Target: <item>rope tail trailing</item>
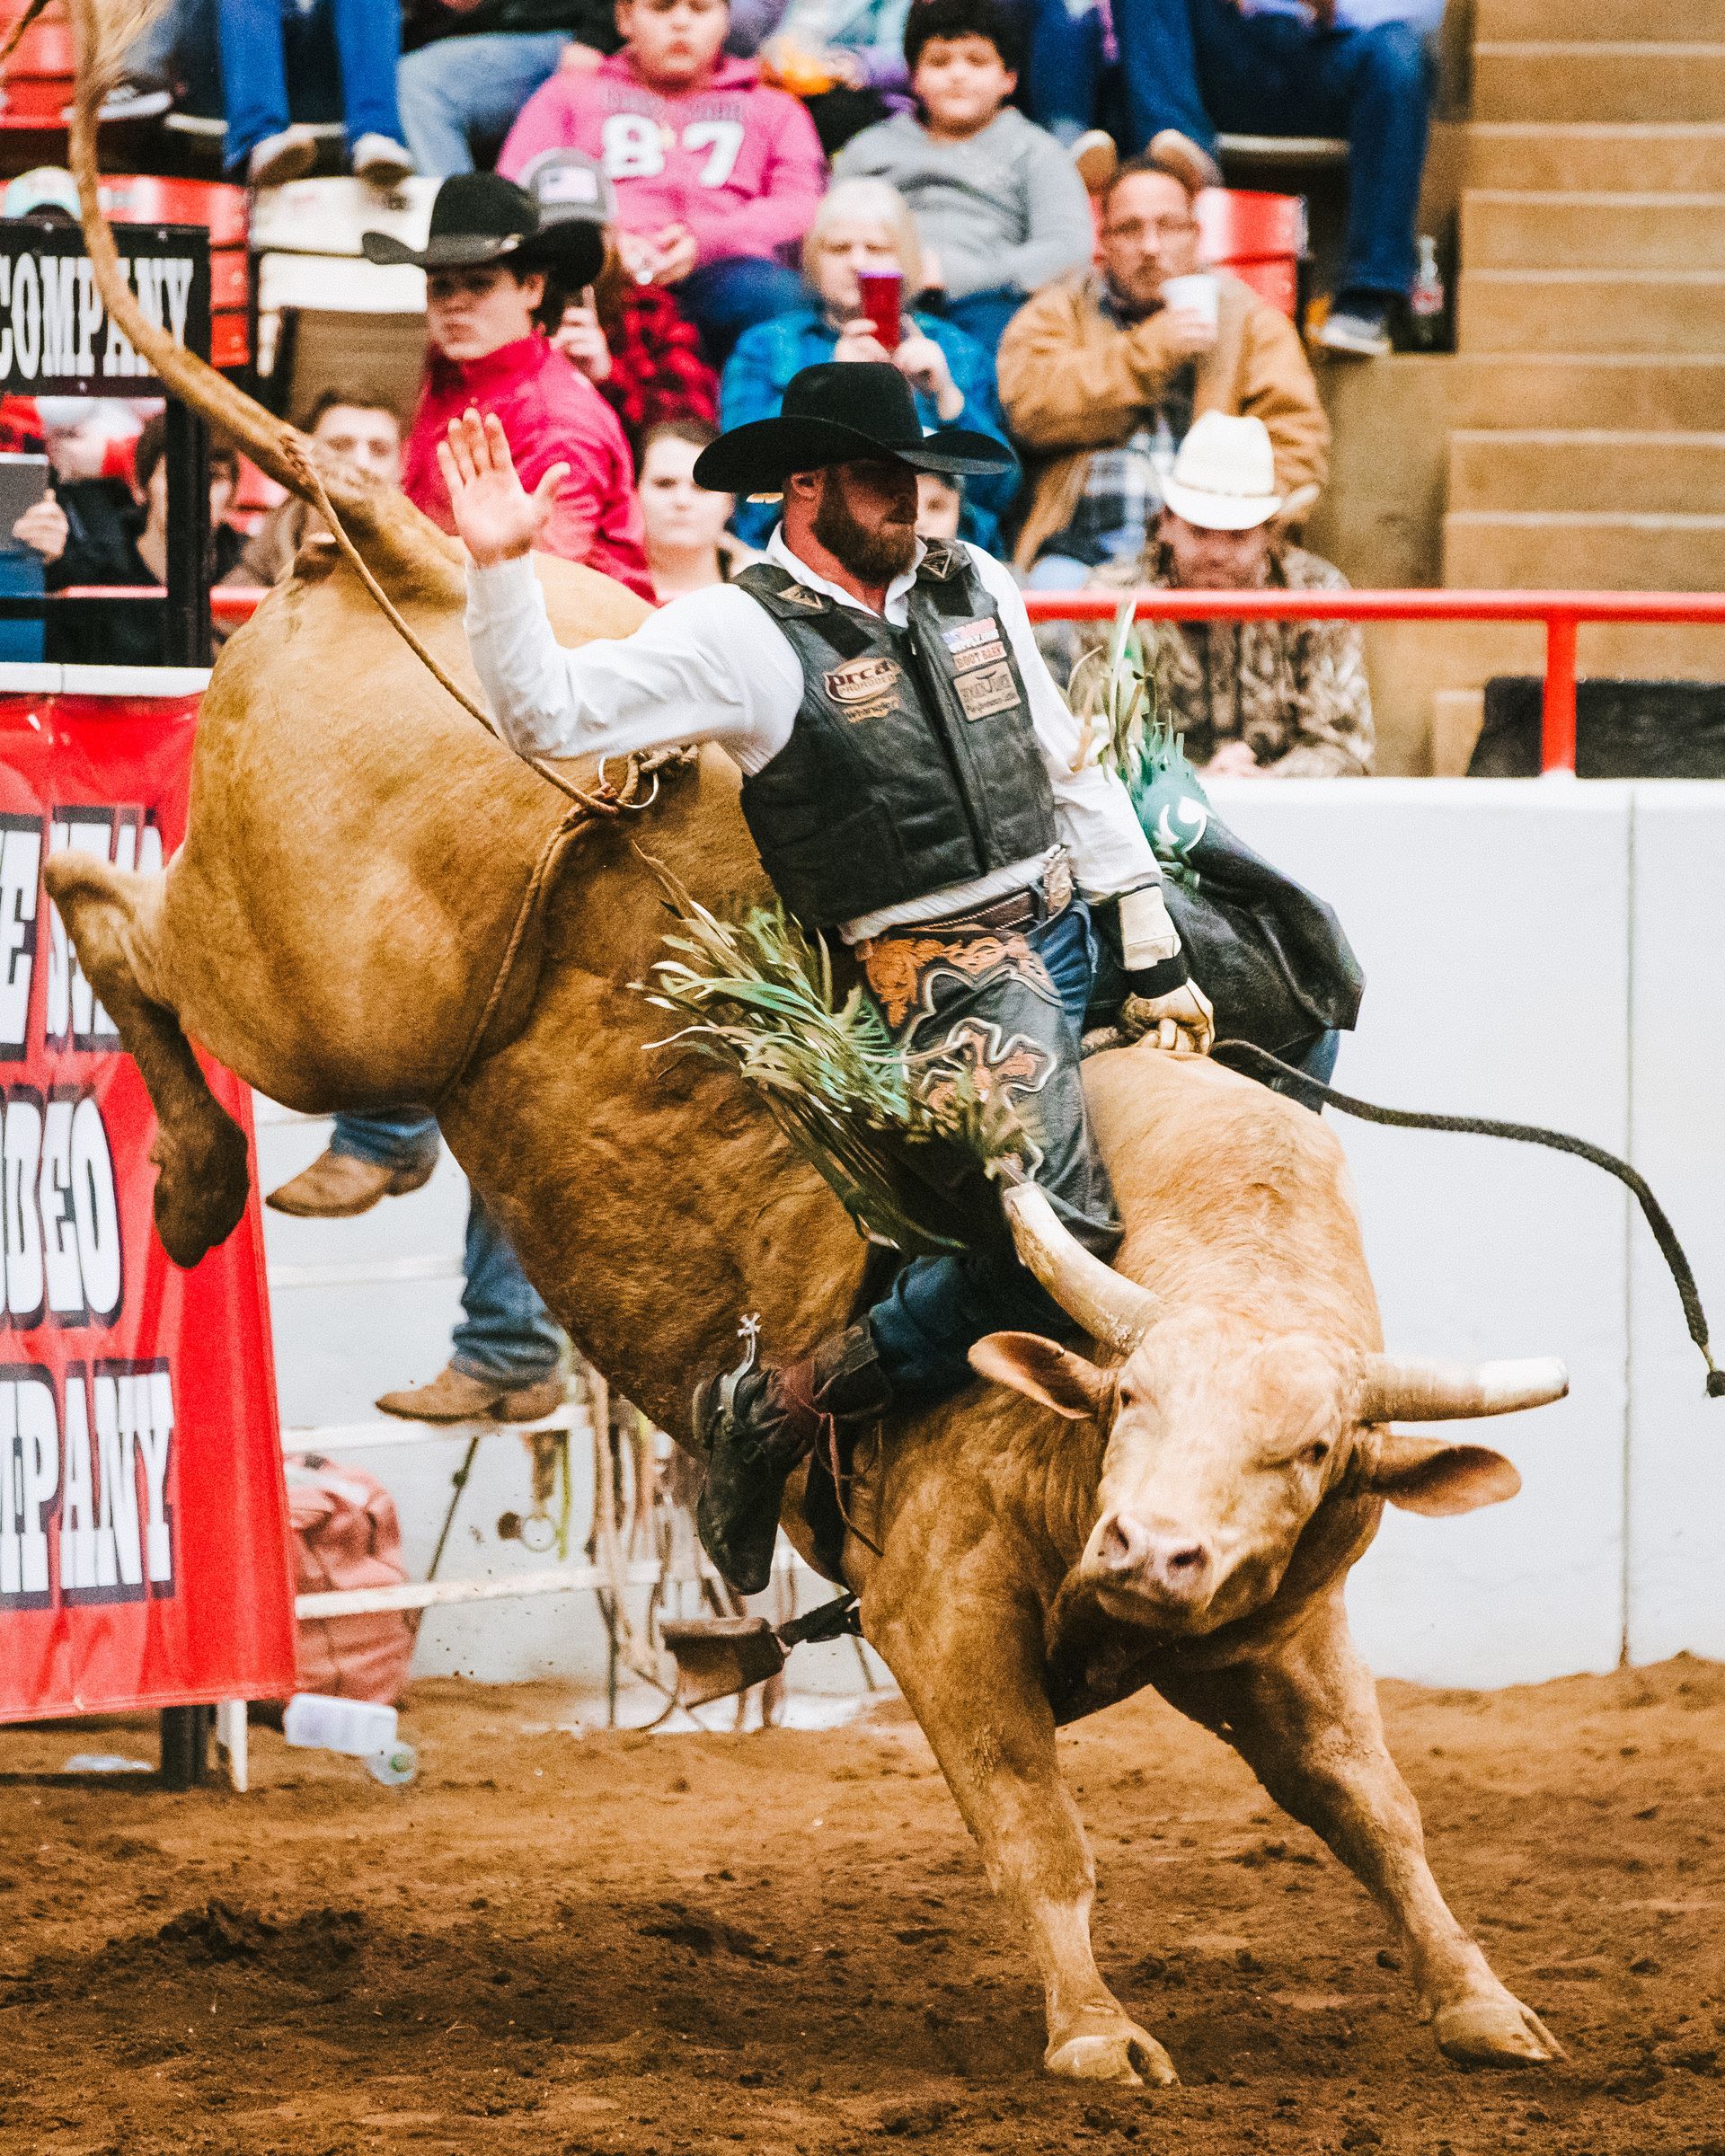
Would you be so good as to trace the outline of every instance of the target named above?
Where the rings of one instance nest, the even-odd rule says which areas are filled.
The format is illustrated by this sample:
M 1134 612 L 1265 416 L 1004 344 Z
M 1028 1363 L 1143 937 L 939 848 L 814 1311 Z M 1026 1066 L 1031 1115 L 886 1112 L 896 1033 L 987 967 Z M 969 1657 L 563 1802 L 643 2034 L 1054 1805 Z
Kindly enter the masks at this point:
M 1689 1334 L 1707 1365 L 1706 1395 L 1725 1398 L 1725 1374 L 1715 1365 L 1711 1351 L 1708 1325 L 1693 1272 L 1674 1229 L 1647 1182 L 1632 1166 L 1585 1140 L 1539 1127 L 1503 1121 L 1387 1109 L 1338 1091 L 1253 1044 L 1240 1039 L 1216 1042 L 1212 1056 L 1266 1078 L 1273 1076 L 1291 1082 L 1287 1090 L 1311 1106 L 1320 1100 L 1353 1118 L 1381 1126 L 1487 1136 L 1535 1144 L 1579 1157 L 1623 1182 L 1635 1197 L 1676 1286 Z

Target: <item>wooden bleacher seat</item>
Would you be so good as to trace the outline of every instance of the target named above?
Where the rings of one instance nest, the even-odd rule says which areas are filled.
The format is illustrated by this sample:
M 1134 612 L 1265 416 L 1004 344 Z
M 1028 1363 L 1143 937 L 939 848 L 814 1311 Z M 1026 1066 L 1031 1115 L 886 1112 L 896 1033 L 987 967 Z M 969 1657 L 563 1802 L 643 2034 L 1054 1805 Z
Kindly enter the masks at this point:
M 1349 146 L 1344 138 L 1297 136 L 1267 136 L 1224 133 L 1217 136 L 1217 154 L 1225 166 L 1231 162 L 1290 165 L 1341 165 L 1349 162 Z
M 411 267 L 374 265 L 362 258 L 359 241 L 367 230 L 384 230 L 416 247 L 424 246 L 438 180 L 417 176 L 387 198 L 354 178 L 305 179 L 262 192 L 253 204 L 252 229 L 259 309 L 259 370 L 276 384 L 277 408 L 296 411 L 332 380 L 358 378 L 393 391 L 404 410 L 411 405 L 423 359 L 424 275 Z

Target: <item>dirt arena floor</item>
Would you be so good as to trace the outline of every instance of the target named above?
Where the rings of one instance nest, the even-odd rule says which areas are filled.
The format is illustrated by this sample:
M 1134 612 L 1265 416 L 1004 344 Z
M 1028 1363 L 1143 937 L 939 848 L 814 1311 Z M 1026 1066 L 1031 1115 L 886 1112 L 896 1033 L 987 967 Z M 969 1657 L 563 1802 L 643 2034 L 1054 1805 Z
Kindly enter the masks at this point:
M 361 1769 L 254 1736 L 257 1789 L 171 1797 L 137 1780 L 70 1781 L 57 1772 L 79 1747 L 143 1748 L 137 1729 L 0 1731 L 0 2149 L 110 2156 L 348 2156 L 379 2151 L 655 2156 L 739 2150 L 830 2156 L 912 2144 L 925 2152 L 1388 2152 L 1482 2156 L 1513 2149 L 1592 2156 L 1725 2156 L 1725 1668 L 1680 1660 L 1651 1670 L 1483 1696 L 1385 1687 L 1392 1740 L 1423 1805 L 1440 1880 L 1508 1981 L 1537 2007 L 1570 2053 L 1555 2069 L 1464 2073 L 1445 2065 L 1411 2015 L 1396 1959 L 1373 1908 L 1314 1842 L 1274 1813 L 1231 1754 L 1154 1702 L 1131 1702 L 1062 1740 L 1100 1860 L 1097 1941 L 1109 1980 L 1174 2055 L 1185 2085 L 1156 2095 L 1055 2083 L 1039 2075 L 1040 1999 L 1014 1927 L 993 1901 L 920 1735 L 896 1705 L 838 1733 L 660 1736 L 562 1734 L 571 1703 L 553 1689 L 422 1685 L 408 1717 L 422 1773 L 408 1790 L 380 1789 Z

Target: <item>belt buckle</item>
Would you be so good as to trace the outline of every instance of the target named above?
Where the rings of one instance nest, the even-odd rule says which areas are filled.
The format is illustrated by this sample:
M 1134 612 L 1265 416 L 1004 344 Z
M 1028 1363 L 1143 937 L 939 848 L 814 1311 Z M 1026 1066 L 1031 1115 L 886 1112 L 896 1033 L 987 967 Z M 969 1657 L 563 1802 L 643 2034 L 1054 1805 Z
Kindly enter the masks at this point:
M 1063 853 L 1051 862 L 1046 873 L 1043 887 L 1049 916 L 1055 915 L 1065 910 L 1072 900 L 1075 887 L 1074 875 L 1069 858 Z

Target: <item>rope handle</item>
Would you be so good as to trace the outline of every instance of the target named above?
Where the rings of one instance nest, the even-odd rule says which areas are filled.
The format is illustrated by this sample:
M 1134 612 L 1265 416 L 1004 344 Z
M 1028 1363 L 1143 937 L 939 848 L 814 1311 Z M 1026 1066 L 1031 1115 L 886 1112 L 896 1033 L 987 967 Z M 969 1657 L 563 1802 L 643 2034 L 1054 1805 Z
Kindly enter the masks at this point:
M 1632 1165 L 1587 1141 L 1540 1127 L 1496 1120 L 1389 1109 L 1341 1093 L 1252 1042 L 1231 1038 L 1213 1044 L 1212 1059 L 1231 1057 L 1296 1082 L 1297 1098 L 1306 1093 L 1359 1120 L 1387 1127 L 1482 1135 L 1539 1145 L 1583 1159 L 1623 1182 L 1635 1197 L 1677 1289 L 1689 1334 L 1707 1365 L 1706 1396 L 1715 1399 L 1725 1397 L 1725 1374 L 1715 1365 L 1711 1351 L 1708 1324 L 1693 1272 L 1674 1228 L 1646 1181 Z

